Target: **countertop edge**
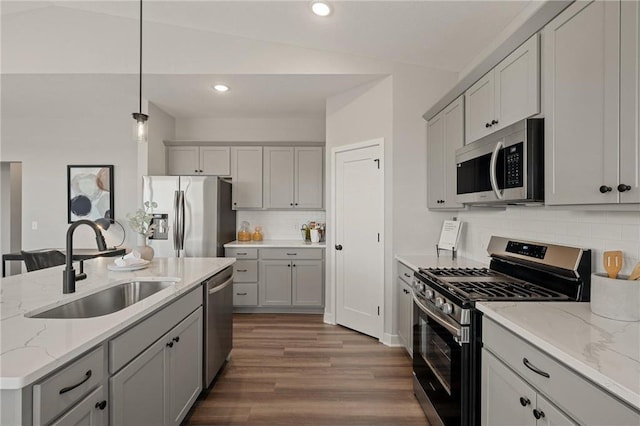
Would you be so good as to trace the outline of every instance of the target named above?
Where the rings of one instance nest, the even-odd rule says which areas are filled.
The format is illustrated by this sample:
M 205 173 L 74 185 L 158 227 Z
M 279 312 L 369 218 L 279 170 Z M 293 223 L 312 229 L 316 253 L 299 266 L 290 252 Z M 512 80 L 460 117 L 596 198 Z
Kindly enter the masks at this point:
M 274 240 L 252 241 L 238 241 L 236 240 L 223 245 L 226 248 L 293 248 L 314 249 L 312 248 L 326 249 L 326 242 L 312 243 L 307 241 L 297 240 Z

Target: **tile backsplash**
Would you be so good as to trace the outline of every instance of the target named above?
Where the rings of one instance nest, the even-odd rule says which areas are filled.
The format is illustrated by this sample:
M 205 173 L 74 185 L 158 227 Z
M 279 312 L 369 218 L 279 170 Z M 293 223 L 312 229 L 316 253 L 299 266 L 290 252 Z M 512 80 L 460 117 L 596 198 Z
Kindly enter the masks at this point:
M 460 254 L 465 257 L 488 263 L 486 249 L 490 236 L 495 235 L 587 248 L 592 250 L 592 268 L 598 272 L 604 272 L 602 257 L 604 251 L 621 249 L 624 253 L 624 264 L 621 274 L 629 274 L 636 263 L 640 261 L 640 211 L 620 212 L 606 212 L 563 210 L 541 207 L 523 207 L 511 206 L 503 209 L 478 208 L 456 214 L 458 220 L 465 221 L 460 239 Z
M 326 222 L 326 215 L 324 211 L 310 210 L 297 210 L 289 211 L 286 210 L 282 211 L 237 211 L 237 228 L 242 221 L 248 221 L 250 225 L 250 230 L 253 231 L 256 226 L 261 226 L 264 239 L 273 240 L 294 240 L 301 239 L 300 229 L 302 224 L 311 221 L 322 222 Z

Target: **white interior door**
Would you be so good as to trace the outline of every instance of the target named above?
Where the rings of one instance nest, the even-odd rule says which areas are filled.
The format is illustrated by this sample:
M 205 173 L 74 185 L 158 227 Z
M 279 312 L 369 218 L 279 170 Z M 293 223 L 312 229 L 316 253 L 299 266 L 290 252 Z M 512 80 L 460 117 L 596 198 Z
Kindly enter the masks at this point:
M 382 332 L 382 314 L 384 287 L 384 257 L 382 234 L 384 222 L 383 211 L 383 179 L 381 149 L 381 143 L 335 152 L 335 233 L 336 297 L 336 323 L 380 339 Z

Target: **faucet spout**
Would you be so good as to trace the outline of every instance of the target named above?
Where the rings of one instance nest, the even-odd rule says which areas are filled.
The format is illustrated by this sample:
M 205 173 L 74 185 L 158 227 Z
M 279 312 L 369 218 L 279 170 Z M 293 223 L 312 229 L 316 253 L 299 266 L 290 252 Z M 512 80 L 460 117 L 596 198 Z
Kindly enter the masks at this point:
M 85 219 L 74 222 L 68 229 L 66 236 L 66 266 L 63 272 L 63 294 L 75 293 L 75 281 L 86 278 L 86 274 L 81 274 L 77 276 L 72 264 L 73 256 L 73 235 L 76 228 L 81 225 L 88 225 L 94 230 L 96 237 L 96 243 L 99 250 L 103 251 L 107 250 L 106 243 L 99 227 L 95 222 Z

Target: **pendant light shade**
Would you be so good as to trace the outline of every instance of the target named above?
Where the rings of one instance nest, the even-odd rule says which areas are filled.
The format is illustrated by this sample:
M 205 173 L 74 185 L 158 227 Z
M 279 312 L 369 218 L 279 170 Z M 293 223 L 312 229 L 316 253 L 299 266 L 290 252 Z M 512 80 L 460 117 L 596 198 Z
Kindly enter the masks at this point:
M 141 142 L 147 142 L 147 121 L 149 117 L 147 114 L 142 113 L 142 27 L 143 23 L 142 4 L 142 0 L 140 0 L 140 20 L 139 43 L 139 111 L 131 114 L 136 122 L 134 130 L 134 140 Z

